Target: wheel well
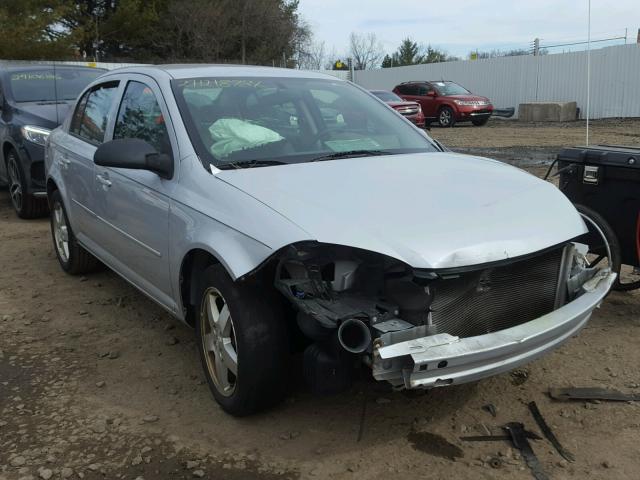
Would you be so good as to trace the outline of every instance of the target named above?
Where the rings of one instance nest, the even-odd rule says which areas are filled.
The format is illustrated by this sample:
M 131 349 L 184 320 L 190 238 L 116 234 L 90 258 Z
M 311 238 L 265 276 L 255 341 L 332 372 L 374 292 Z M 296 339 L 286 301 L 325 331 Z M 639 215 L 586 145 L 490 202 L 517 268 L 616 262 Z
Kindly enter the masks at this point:
M 5 142 L 2 147 L 3 159 L 6 165 L 8 155 L 10 150 L 14 149 L 13 144 L 12 146 L 9 142 Z
M 55 181 L 50 178 L 50 179 L 47 180 L 46 188 L 47 196 L 48 203 L 50 199 L 52 194 L 57 190 L 58 190 L 57 183 L 56 185 Z
M 198 287 L 198 282 L 204 270 L 212 265 L 221 263 L 217 258 L 207 251 L 202 249 L 194 249 L 189 251 L 183 260 L 180 271 L 180 289 L 183 308 L 186 322 L 193 327 L 195 326 L 195 317 Z

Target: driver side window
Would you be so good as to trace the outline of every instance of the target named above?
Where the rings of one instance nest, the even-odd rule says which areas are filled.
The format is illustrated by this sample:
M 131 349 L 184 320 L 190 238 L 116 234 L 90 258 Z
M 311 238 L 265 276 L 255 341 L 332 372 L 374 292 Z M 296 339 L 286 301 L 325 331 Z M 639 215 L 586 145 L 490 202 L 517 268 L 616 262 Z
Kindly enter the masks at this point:
M 127 85 L 118 113 L 113 135 L 113 139 L 132 138 L 138 138 L 146 141 L 160 153 L 172 155 L 171 147 L 168 132 L 160 106 L 152 89 L 143 83 L 131 80 Z

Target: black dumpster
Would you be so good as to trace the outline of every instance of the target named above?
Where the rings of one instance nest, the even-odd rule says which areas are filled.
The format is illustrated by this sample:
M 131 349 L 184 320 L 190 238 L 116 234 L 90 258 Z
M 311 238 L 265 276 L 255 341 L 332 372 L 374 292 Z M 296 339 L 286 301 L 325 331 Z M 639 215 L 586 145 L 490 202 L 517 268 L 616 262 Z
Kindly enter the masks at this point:
M 558 168 L 560 175 L 559 187 L 574 204 L 583 205 L 596 212 L 604 219 L 615 233 L 620 251 L 621 264 L 640 267 L 640 148 L 617 146 L 597 145 L 598 146 L 564 148 L 557 156 Z

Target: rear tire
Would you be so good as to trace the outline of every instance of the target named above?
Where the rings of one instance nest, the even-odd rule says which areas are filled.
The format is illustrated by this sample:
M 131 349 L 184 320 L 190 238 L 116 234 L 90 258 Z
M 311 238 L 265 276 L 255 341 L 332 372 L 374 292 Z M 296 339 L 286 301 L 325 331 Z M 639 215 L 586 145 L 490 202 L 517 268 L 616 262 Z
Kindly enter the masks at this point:
M 227 413 L 236 416 L 245 416 L 267 408 L 281 401 L 285 394 L 287 379 L 288 337 L 279 295 L 275 290 L 254 280 L 242 281 L 233 281 L 221 264 L 216 264 L 205 270 L 199 283 L 199 313 L 196 320 L 196 330 L 201 359 L 206 378 L 214 398 Z
M 475 126 L 483 126 L 487 124 L 489 120 L 489 116 L 485 118 L 473 119 L 471 123 Z
M 7 169 L 9 184 L 9 191 L 11 203 L 18 216 L 24 219 L 29 219 L 38 218 L 46 215 L 48 211 L 48 206 L 45 198 L 38 198 L 27 192 L 27 182 L 22 168 L 20 159 L 15 150 L 11 149 L 7 156 Z
M 55 252 L 61 267 L 64 271 L 72 275 L 78 275 L 88 273 L 95 270 L 100 266 L 100 262 L 91 254 L 78 244 L 77 240 L 69 223 L 66 211 L 64 207 L 60 193 L 56 189 L 51 196 L 51 214 L 50 219 L 52 236 Z
M 439 126 L 445 128 L 449 127 L 453 127 L 455 123 L 455 116 L 454 112 L 452 108 L 447 106 L 444 106 L 439 110 L 438 115 L 438 122 Z

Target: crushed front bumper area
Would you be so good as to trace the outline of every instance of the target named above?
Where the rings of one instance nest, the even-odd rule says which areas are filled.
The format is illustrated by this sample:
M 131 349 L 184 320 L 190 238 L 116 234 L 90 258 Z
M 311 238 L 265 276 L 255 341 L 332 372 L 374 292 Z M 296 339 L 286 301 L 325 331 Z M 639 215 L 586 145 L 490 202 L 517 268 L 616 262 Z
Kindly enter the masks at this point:
M 492 333 L 465 338 L 461 338 L 444 333 L 412 339 L 386 345 L 381 340 L 374 344 L 372 364 L 373 374 L 376 379 L 388 381 L 397 388 L 428 388 L 469 382 L 510 370 L 530 361 L 557 347 L 579 331 L 589 319 L 594 309 L 598 307 L 610 289 L 617 275 L 606 270 L 602 270 L 583 285 L 584 293 L 569 303 L 532 321 Z

